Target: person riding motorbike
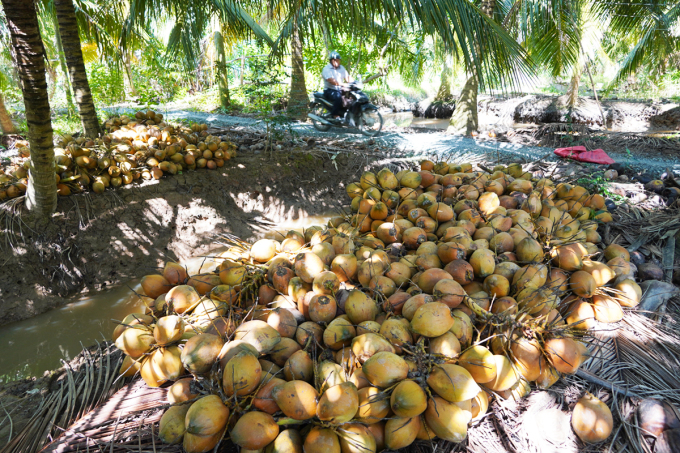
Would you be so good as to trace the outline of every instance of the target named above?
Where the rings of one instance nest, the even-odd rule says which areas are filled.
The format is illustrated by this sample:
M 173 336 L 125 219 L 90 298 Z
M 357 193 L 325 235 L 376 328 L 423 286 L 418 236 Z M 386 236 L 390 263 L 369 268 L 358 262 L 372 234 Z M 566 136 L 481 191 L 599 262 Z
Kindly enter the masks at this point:
M 339 53 L 335 50 L 330 52 L 329 57 L 329 63 L 324 68 L 322 72 L 322 76 L 324 80 L 324 97 L 334 105 L 330 114 L 332 118 L 341 119 L 343 111 L 342 89 L 347 86 L 350 81 L 348 72 L 340 63 L 341 58 Z

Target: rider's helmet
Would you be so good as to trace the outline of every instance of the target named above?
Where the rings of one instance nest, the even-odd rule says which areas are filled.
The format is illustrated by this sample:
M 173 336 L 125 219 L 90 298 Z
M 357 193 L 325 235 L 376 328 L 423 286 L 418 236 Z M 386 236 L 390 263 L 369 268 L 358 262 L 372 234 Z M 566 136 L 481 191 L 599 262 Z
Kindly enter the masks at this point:
M 334 50 L 329 53 L 329 58 L 328 56 L 329 61 L 335 59 L 341 59 L 340 53 L 335 50 Z

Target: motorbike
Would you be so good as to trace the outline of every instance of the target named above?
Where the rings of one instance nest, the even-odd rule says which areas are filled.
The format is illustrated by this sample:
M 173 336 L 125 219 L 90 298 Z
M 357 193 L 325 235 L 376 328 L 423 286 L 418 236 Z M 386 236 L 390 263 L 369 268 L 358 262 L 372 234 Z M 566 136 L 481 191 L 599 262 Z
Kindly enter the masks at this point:
M 311 119 L 314 128 L 319 131 L 324 132 L 328 131 L 332 127 L 355 127 L 363 134 L 367 136 L 374 137 L 379 134 L 383 126 L 383 119 L 379 111 L 378 107 L 370 103 L 368 96 L 362 91 L 363 85 L 360 79 L 350 83 L 343 96 L 349 97 L 353 101 L 349 107 L 345 112 L 344 119 L 336 119 L 331 117 L 330 113 L 333 107 L 332 103 L 325 98 L 323 92 L 314 92 L 314 99 L 310 105 L 310 110 L 307 117 Z

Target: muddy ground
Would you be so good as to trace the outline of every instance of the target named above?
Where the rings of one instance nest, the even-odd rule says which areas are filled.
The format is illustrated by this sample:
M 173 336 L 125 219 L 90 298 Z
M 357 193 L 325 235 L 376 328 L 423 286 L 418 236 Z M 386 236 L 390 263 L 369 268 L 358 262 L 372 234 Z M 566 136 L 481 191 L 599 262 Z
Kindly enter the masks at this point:
M 82 194 L 59 198 L 57 211 L 47 229 L 39 232 L 15 223 L 14 234 L 4 235 L 0 241 L 5 256 L 0 274 L 0 325 L 31 317 L 64 304 L 78 295 L 99 291 L 103 288 L 154 272 L 167 260 L 179 261 L 206 253 L 214 244 L 216 236 L 229 232 L 245 240 L 261 234 L 276 223 L 338 211 L 346 201 L 345 186 L 371 166 L 365 152 L 371 152 L 363 144 L 339 153 L 320 147 L 281 142 L 282 151 L 248 150 L 216 170 L 200 170 L 110 190 L 101 195 Z M 237 142 L 252 143 L 258 139 L 234 133 L 232 139 Z M 13 251 L 7 244 L 8 238 L 15 242 Z M 256 143 L 242 148 L 259 148 Z

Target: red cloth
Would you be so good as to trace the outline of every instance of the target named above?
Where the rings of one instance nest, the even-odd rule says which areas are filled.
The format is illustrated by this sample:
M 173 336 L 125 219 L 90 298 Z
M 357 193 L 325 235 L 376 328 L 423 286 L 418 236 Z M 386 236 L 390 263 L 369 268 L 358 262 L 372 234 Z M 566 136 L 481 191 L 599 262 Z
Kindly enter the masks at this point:
M 601 149 L 597 149 L 592 151 L 587 151 L 584 146 L 573 146 L 575 147 L 559 148 L 554 151 L 555 154 L 561 157 L 567 158 L 571 158 L 578 161 L 585 162 L 607 165 L 615 163 L 616 162 Z

